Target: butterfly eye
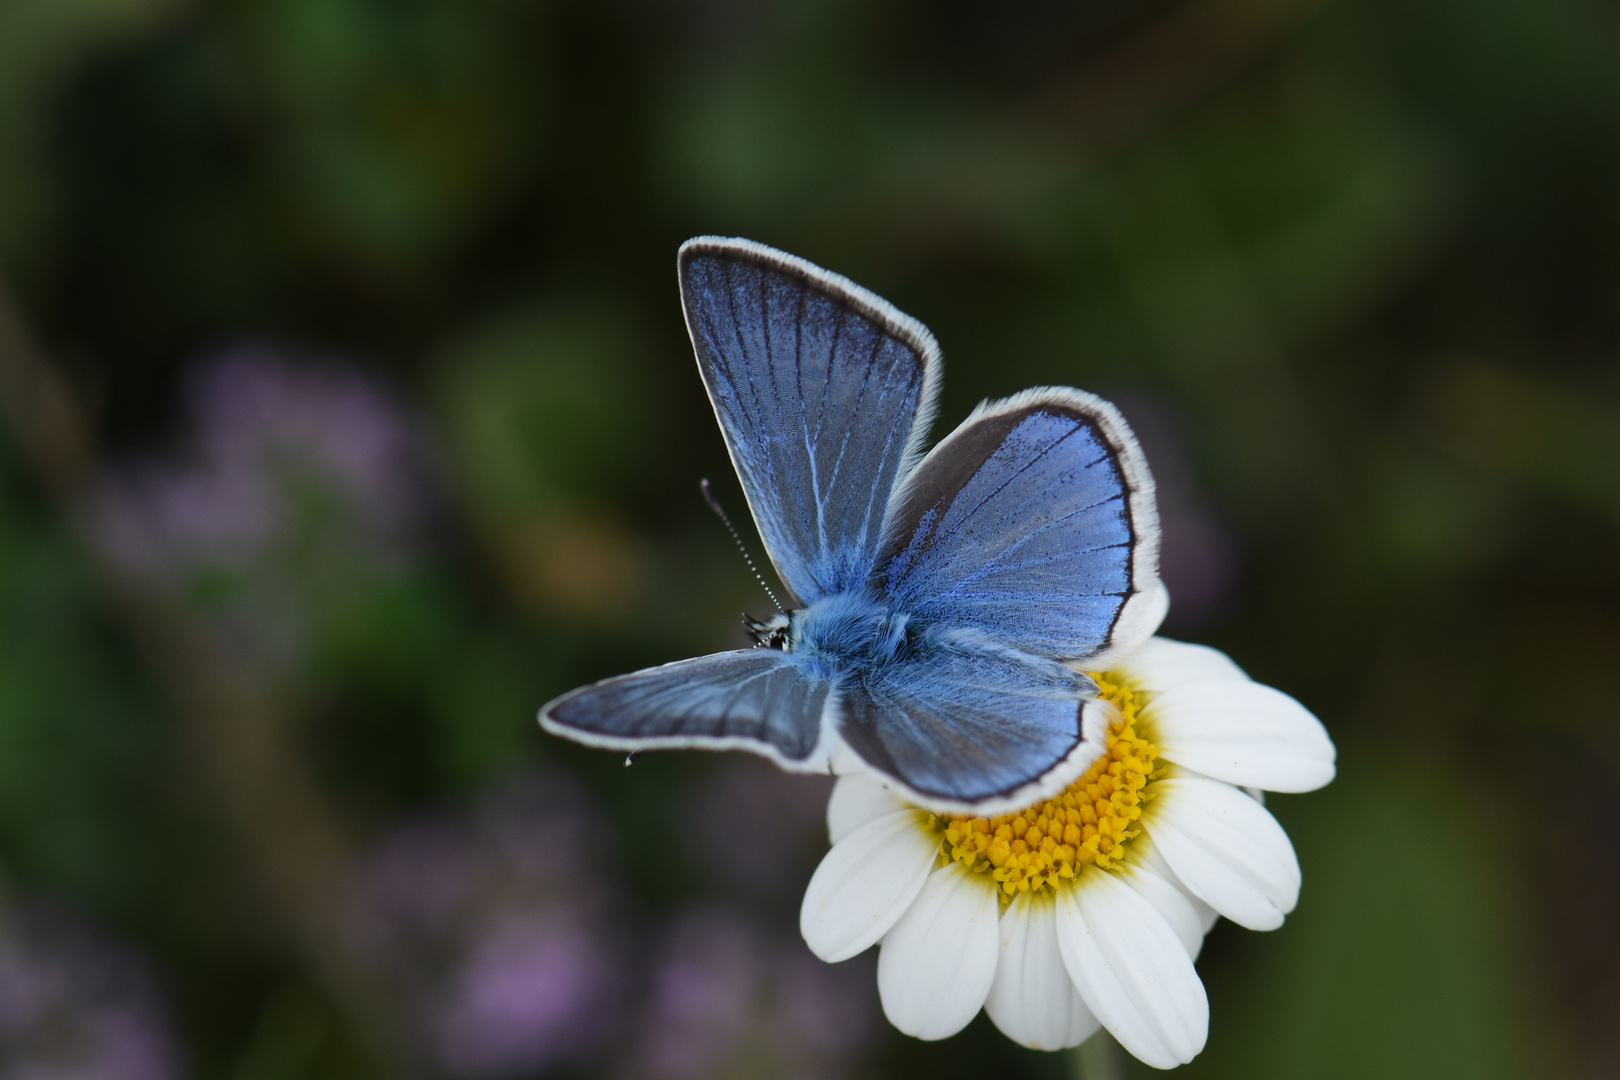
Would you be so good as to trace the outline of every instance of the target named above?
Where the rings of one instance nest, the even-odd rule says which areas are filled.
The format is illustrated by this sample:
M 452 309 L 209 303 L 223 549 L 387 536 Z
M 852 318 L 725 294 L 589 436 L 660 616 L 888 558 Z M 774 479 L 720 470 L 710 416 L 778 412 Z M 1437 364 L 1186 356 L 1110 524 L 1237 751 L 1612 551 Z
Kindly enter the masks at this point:
M 790 616 L 780 613 L 769 620 L 763 621 L 744 615 L 744 622 L 755 641 L 757 647 L 788 651 L 791 644 L 792 636 Z

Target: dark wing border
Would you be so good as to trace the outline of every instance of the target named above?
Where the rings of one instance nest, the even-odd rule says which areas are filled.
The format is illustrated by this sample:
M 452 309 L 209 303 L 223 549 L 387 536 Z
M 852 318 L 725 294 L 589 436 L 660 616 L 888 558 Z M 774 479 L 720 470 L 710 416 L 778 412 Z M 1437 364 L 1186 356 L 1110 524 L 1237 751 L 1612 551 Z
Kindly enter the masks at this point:
M 688 733 L 661 735 L 639 735 L 606 733 L 566 723 L 555 715 L 558 710 L 588 694 L 662 677 L 685 682 L 695 691 L 706 685 L 713 689 L 712 681 L 705 681 L 705 667 L 717 669 L 729 663 L 741 665 L 751 661 L 758 665 L 758 674 L 769 673 L 772 665 L 782 665 L 775 670 L 786 672 L 796 666 L 787 653 L 761 648 L 707 654 L 601 680 L 556 697 L 539 709 L 538 722 L 545 732 L 594 748 L 627 751 L 673 749 L 742 750 L 766 757 L 788 772 L 829 773 L 831 754 L 842 745 L 835 733 L 828 737 L 837 720 L 837 692 L 831 680 L 819 679 L 800 668 L 797 673 L 808 681 L 825 684 L 815 742 L 803 758 L 792 758 L 766 736 L 736 735 L 707 735 Z
M 879 545 L 879 574 L 885 573 L 895 554 L 904 549 L 921 516 L 940 495 L 919 488 L 928 462 L 946 454 L 953 445 L 977 435 L 983 423 L 1036 411 L 1045 406 L 1056 406 L 1091 420 L 1110 450 L 1127 487 L 1127 519 L 1135 541 L 1130 561 L 1130 590 L 1113 619 L 1108 638 L 1096 652 L 1083 658 L 1095 671 L 1106 667 L 1109 661 L 1145 642 L 1161 624 L 1168 607 L 1168 595 L 1159 577 L 1160 528 L 1154 481 L 1139 443 L 1115 405 L 1091 393 L 1068 387 L 1035 387 L 1006 398 L 981 402 L 973 412 L 898 482 L 885 515 L 885 533 Z
M 838 734 L 853 755 L 900 790 L 911 803 L 937 813 L 991 816 L 1017 811 L 1059 793 L 1081 776 L 1106 750 L 1106 739 L 1115 710 L 1091 696 L 1096 689 L 1090 679 L 1054 662 L 1031 656 L 1019 658 L 987 652 L 965 652 L 937 657 L 946 668 L 944 684 L 930 677 L 933 672 L 916 671 L 909 674 L 923 681 L 910 689 L 885 677 L 868 683 L 851 682 L 841 688 L 838 704 Z M 1051 701 L 1059 712 L 1070 711 L 1075 726 L 1066 746 L 1053 748 L 1054 752 L 1033 774 L 1013 777 L 975 796 L 956 795 L 921 782 L 922 776 L 911 777 L 876 730 L 890 709 L 901 709 L 915 735 L 931 727 L 936 739 L 956 733 L 958 742 L 977 744 L 972 726 L 1007 729 L 1024 710 L 1019 707 L 1024 698 Z M 1072 682 L 1073 695 L 986 689 L 969 671 L 949 672 L 952 665 L 1002 666 L 1004 675 L 1021 671 L 1028 676 L 1030 691 L 1041 682 L 1050 689 Z M 949 684 L 981 684 L 976 700 L 966 699 Z M 1031 742 L 1041 737 L 1033 716 L 1026 736 Z M 936 690 L 931 700 L 924 687 Z

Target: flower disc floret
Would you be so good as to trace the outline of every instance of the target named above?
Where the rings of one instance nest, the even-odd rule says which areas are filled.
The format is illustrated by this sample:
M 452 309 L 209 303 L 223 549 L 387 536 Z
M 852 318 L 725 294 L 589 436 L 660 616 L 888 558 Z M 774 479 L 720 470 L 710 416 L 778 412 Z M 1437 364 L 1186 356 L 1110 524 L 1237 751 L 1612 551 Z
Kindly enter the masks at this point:
M 1119 714 L 1107 734 L 1104 752 L 1076 782 L 1054 797 L 1016 813 L 994 817 L 944 816 L 944 855 L 978 873 L 988 873 L 997 883 L 1003 904 L 1019 893 L 1073 879 L 1088 864 L 1108 871 L 1122 858 L 1128 841 L 1139 834 L 1143 804 L 1153 796 L 1145 788 L 1162 768 L 1157 761 L 1159 750 L 1138 731 L 1140 706 L 1136 692 L 1119 675 L 1094 675 L 1101 699 L 1113 705 Z

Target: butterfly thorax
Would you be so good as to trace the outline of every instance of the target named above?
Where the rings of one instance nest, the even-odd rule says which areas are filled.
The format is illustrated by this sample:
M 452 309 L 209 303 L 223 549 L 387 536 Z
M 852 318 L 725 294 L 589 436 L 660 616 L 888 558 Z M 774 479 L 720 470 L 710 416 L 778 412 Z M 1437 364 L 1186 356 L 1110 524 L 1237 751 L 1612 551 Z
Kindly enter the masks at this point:
M 786 615 L 785 650 L 824 662 L 835 669 L 878 666 L 904 659 L 917 645 L 917 627 L 909 615 L 863 593 L 841 593 L 820 598 Z

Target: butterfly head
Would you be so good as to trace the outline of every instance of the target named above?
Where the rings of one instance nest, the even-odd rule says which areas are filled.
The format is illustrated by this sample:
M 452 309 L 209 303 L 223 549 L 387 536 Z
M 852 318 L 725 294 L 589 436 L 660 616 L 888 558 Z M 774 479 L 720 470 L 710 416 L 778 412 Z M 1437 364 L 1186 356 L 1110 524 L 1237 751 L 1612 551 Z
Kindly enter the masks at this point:
M 745 615 L 744 620 L 749 632 L 754 639 L 758 647 L 789 651 L 792 641 L 791 618 L 789 614 L 780 612 L 767 620 L 760 620 Z

